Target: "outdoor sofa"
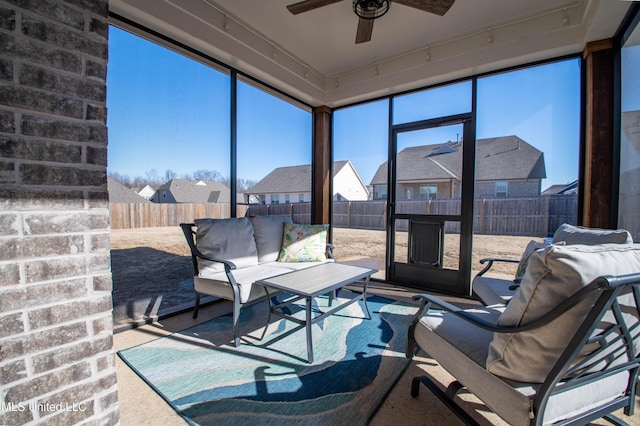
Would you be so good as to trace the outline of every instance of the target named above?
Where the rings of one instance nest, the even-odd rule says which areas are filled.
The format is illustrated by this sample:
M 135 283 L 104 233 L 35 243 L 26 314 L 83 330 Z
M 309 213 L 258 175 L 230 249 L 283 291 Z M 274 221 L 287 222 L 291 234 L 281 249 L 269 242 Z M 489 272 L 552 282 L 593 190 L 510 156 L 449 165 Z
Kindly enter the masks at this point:
M 254 302 L 267 296 L 264 287 L 254 282 L 259 280 L 324 263 L 333 261 L 332 246 L 327 243 L 328 225 L 312 225 L 294 224 L 289 216 L 260 215 L 240 218 L 216 219 L 207 218 L 197 219 L 192 223 L 184 223 L 180 224 L 191 251 L 194 271 L 195 304 L 193 318 L 197 317 L 202 295 L 208 295 L 231 301 L 233 305 L 233 339 L 236 346 L 240 345 L 239 324 L 240 309 L 246 304 Z

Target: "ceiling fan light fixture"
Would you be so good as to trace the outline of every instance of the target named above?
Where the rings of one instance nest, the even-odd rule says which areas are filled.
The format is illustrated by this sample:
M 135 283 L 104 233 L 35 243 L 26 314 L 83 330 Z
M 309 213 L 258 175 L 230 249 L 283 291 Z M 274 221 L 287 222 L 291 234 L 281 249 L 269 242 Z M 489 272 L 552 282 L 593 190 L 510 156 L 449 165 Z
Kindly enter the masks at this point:
M 366 19 L 376 19 L 382 16 L 387 13 L 389 9 L 391 4 L 391 0 L 353 0 L 353 8 L 354 12 L 359 18 Z

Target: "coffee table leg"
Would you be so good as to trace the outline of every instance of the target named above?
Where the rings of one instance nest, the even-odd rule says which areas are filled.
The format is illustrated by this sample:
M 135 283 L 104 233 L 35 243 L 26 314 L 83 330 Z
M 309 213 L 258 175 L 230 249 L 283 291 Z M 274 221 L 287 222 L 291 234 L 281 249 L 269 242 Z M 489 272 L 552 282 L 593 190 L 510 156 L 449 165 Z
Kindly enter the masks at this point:
M 312 298 L 307 296 L 306 301 L 306 331 L 307 347 L 308 361 L 310 364 L 313 363 L 313 356 L 312 337 L 312 333 L 311 329 L 312 325 Z
M 273 310 L 273 304 L 272 297 L 267 286 L 264 287 L 266 294 L 266 295 L 268 302 L 269 308 L 267 321 L 261 337 L 260 336 L 260 340 L 263 340 L 265 336 L 270 323 L 271 317 Z
M 368 308 L 367 301 L 367 287 L 371 276 L 367 276 L 365 279 L 363 287 L 363 291 L 362 295 L 364 307 L 367 314 L 367 319 L 371 319 L 371 315 Z

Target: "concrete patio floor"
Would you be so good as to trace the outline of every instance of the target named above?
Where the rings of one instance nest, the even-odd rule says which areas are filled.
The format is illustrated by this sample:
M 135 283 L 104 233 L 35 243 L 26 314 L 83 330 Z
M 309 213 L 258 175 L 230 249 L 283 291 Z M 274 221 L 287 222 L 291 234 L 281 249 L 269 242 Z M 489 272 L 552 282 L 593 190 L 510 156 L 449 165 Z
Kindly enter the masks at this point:
M 411 398 L 410 391 L 412 378 L 427 373 L 441 383 L 446 385 L 452 380 L 451 376 L 435 362 L 423 353 L 419 353 L 392 389 L 370 423 L 371 426 L 404 425 L 459 425 L 463 424 L 432 394 L 424 386 L 417 398 Z M 188 424 L 165 401 L 116 355 L 116 364 L 121 424 L 125 426 L 142 425 L 167 426 Z M 206 305 L 201 309 L 197 320 L 193 320 L 191 311 L 168 317 L 154 323 L 123 331 L 114 334 L 114 346 L 117 351 L 138 345 L 206 321 L 216 316 L 230 312 L 232 304 L 222 301 Z M 466 394 L 460 396 L 474 418 L 482 425 L 508 425 L 490 411 L 472 395 Z M 369 288 L 369 293 L 409 302 L 414 293 L 403 289 L 396 289 L 386 285 L 374 285 Z M 477 306 L 477 302 L 471 300 L 446 297 L 445 300 L 464 306 Z M 630 418 L 619 412 L 615 413 L 631 425 L 640 426 L 640 414 Z M 640 402 L 636 401 L 636 414 L 640 409 Z M 594 424 L 610 424 L 603 419 Z

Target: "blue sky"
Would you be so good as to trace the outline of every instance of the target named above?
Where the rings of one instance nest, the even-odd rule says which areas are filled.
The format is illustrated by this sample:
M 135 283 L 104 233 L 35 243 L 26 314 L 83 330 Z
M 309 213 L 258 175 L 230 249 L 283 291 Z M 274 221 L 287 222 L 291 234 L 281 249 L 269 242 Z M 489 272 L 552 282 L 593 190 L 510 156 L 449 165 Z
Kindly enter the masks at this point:
M 516 135 L 543 152 L 545 157 L 547 176 L 542 185 L 543 190 L 551 184 L 565 184 L 577 179 L 578 175 L 580 73 L 578 60 L 574 59 L 481 78 L 478 83 L 476 138 Z M 334 158 L 339 159 L 352 159 L 365 182 L 369 182 L 378 166 L 386 160 L 388 131 L 388 101 L 384 100 L 336 111 L 334 115 Z M 401 110 L 394 118 L 394 122 L 408 122 L 467 112 L 470 108 L 471 83 L 464 82 L 429 91 L 408 95 L 395 101 L 394 111 Z M 431 136 L 421 144 L 434 144 L 456 139 L 461 131 L 460 126 L 449 126 L 424 132 L 417 132 L 416 137 Z M 419 141 L 403 138 L 402 142 L 408 145 L 417 145 Z
M 161 174 L 170 169 L 180 176 L 202 169 L 216 170 L 226 177 L 230 174 L 229 160 L 230 152 L 230 79 L 227 75 L 111 26 L 107 87 L 109 139 L 108 170 L 131 176 L 144 176 L 146 171 L 154 168 Z M 311 117 L 309 113 L 259 90 L 241 81 L 238 88 L 238 177 L 258 181 L 275 167 L 311 163 Z
M 229 176 L 229 79 L 227 75 L 111 26 L 107 89 L 109 140 L 108 170 L 132 177 L 143 176 L 151 168 L 162 174 L 169 169 L 181 176 L 201 169 L 216 170 L 224 176 Z M 572 60 L 478 79 L 477 138 L 517 135 L 544 152 L 548 177 L 543 184 L 568 183 L 578 178 L 579 101 L 579 60 Z M 276 167 L 311 163 L 311 115 L 306 111 L 242 82 L 238 89 L 238 178 L 258 181 Z M 387 159 L 388 101 L 384 100 L 334 112 L 334 160 L 353 160 L 364 182 L 368 184 L 379 165 Z M 470 83 L 462 83 L 427 92 L 396 98 L 394 122 L 411 121 L 462 112 L 470 107 Z M 456 138 L 457 127 L 428 132 L 434 139 L 414 143 L 439 143 Z
M 635 111 L 640 110 L 640 80 L 637 73 L 640 68 L 640 45 L 636 45 L 622 50 L 622 87 L 624 88 L 622 92 L 622 111 Z

